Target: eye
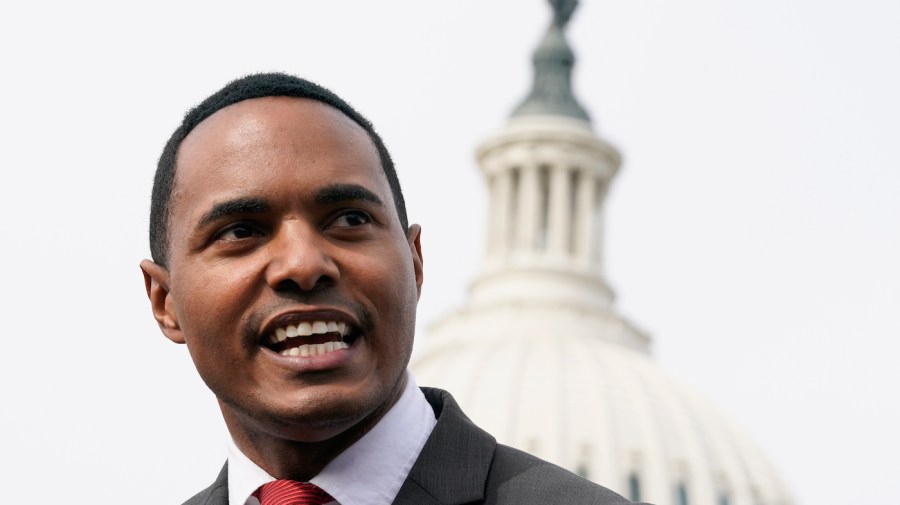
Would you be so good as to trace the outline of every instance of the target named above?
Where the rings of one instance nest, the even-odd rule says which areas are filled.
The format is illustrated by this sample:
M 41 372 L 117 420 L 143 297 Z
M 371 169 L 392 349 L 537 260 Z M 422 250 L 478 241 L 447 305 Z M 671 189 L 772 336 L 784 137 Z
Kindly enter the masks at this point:
M 242 240 L 262 235 L 259 229 L 247 223 L 242 222 L 233 224 L 225 228 L 217 234 L 216 239 L 226 241 L 235 241 Z
M 351 210 L 341 214 L 328 226 L 331 228 L 348 228 L 360 226 L 370 223 L 372 220 L 371 216 L 366 212 L 357 210 Z

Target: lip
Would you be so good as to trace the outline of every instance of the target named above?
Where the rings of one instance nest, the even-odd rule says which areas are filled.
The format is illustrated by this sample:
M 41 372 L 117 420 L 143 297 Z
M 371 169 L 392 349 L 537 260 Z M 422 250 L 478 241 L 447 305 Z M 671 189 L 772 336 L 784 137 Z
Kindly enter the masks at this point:
M 305 372 L 323 372 L 337 369 L 349 364 L 359 352 L 361 342 L 365 338 L 357 318 L 341 309 L 317 307 L 304 310 L 293 310 L 280 313 L 268 319 L 262 326 L 256 342 L 264 359 L 272 361 L 277 366 L 286 368 L 296 373 Z M 285 356 L 269 348 L 265 343 L 268 338 L 277 329 L 289 325 L 320 320 L 342 322 L 352 326 L 358 335 L 349 348 L 315 356 Z
M 328 308 L 317 308 L 309 310 L 297 310 L 285 312 L 277 315 L 271 318 L 263 325 L 259 335 L 257 337 L 256 345 L 267 349 L 267 346 L 263 343 L 274 333 L 277 328 L 282 328 L 288 325 L 295 325 L 302 322 L 309 322 L 323 320 L 328 321 L 343 322 L 352 326 L 354 331 L 358 332 L 362 330 L 358 320 L 354 317 L 346 312 L 341 310 Z

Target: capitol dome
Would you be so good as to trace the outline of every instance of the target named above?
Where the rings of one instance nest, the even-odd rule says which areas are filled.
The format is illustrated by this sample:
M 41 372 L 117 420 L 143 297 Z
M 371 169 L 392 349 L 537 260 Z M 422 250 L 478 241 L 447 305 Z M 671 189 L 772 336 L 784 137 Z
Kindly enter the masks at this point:
M 564 28 L 575 7 L 575 0 L 552 0 L 554 19 L 534 58 L 535 78 L 532 91 L 503 128 L 483 141 L 476 154 L 489 191 L 488 239 L 482 268 L 472 284 L 466 304 L 431 325 L 426 348 L 410 365 L 419 384 L 449 389 L 471 419 L 504 443 L 537 455 L 634 499 L 662 505 L 790 505 L 790 495 L 765 457 L 744 432 L 712 404 L 662 371 L 650 357 L 650 338 L 616 312 L 613 292 L 603 277 L 603 210 L 605 197 L 621 162 L 618 152 L 594 133 L 589 117 L 572 94 L 570 80 L 574 57 L 565 40 Z
M 630 497 L 656 504 L 761 505 L 785 505 L 790 503 L 786 490 L 763 455 L 746 434 L 712 404 L 666 374 L 643 352 L 604 338 L 603 332 L 572 331 L 568 326 L 598 327 L 588 323 L 590 317 L 575 310 L 512 306 L 491 310 L 489 314 L 455 313 L 434 328 L 428 351 L 412 367 L 419 383 L 443 387 L 451 391 L 470 417 L 499 441 L 537 455 Z M 463 337 L 464 327 L 482 328 Z

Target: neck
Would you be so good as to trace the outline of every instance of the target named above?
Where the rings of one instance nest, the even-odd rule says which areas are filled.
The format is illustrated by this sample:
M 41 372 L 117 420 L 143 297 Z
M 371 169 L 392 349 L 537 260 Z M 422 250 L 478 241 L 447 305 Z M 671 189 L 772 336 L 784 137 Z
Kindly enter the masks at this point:
M 335 424 L 325 427 L 319 426 L 312 430 L 308 426 L 299 431 L 304 433 L 317 432 L 318 436 L 296 436 L 297 430 L 288 429 L 283 425 L 273 427 L 271 422 L 262 422 L 247 415 L 220 400 L 219 404 L 227 427 L 235 443 L 244 455 L 276 479 L 285 479 L 307 482 L 317 475 L 331 461 L 367 433 L 397 403 L 405 388 L 407 380 L 405 375 L 386 402 L 357 422 Z

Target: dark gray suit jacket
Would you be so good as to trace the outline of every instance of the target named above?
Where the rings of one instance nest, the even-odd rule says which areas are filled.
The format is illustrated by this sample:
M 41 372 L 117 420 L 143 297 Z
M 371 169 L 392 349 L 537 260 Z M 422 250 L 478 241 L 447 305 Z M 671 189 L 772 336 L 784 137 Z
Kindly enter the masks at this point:
M 587 504 L 620 505 L 632 503 L 619 495 L 557 466 L 520 451 L 497 443 L 493 437 L 473 424 L 465 415 L 449 393 L 438 389 L 421 388 L 439 420 L 394 501 L 394 505 L 450 505 L 454 504 L 505 505 Z M 183 505 L 228 505 L 227 462 L 215 482 L 189 500 Z

